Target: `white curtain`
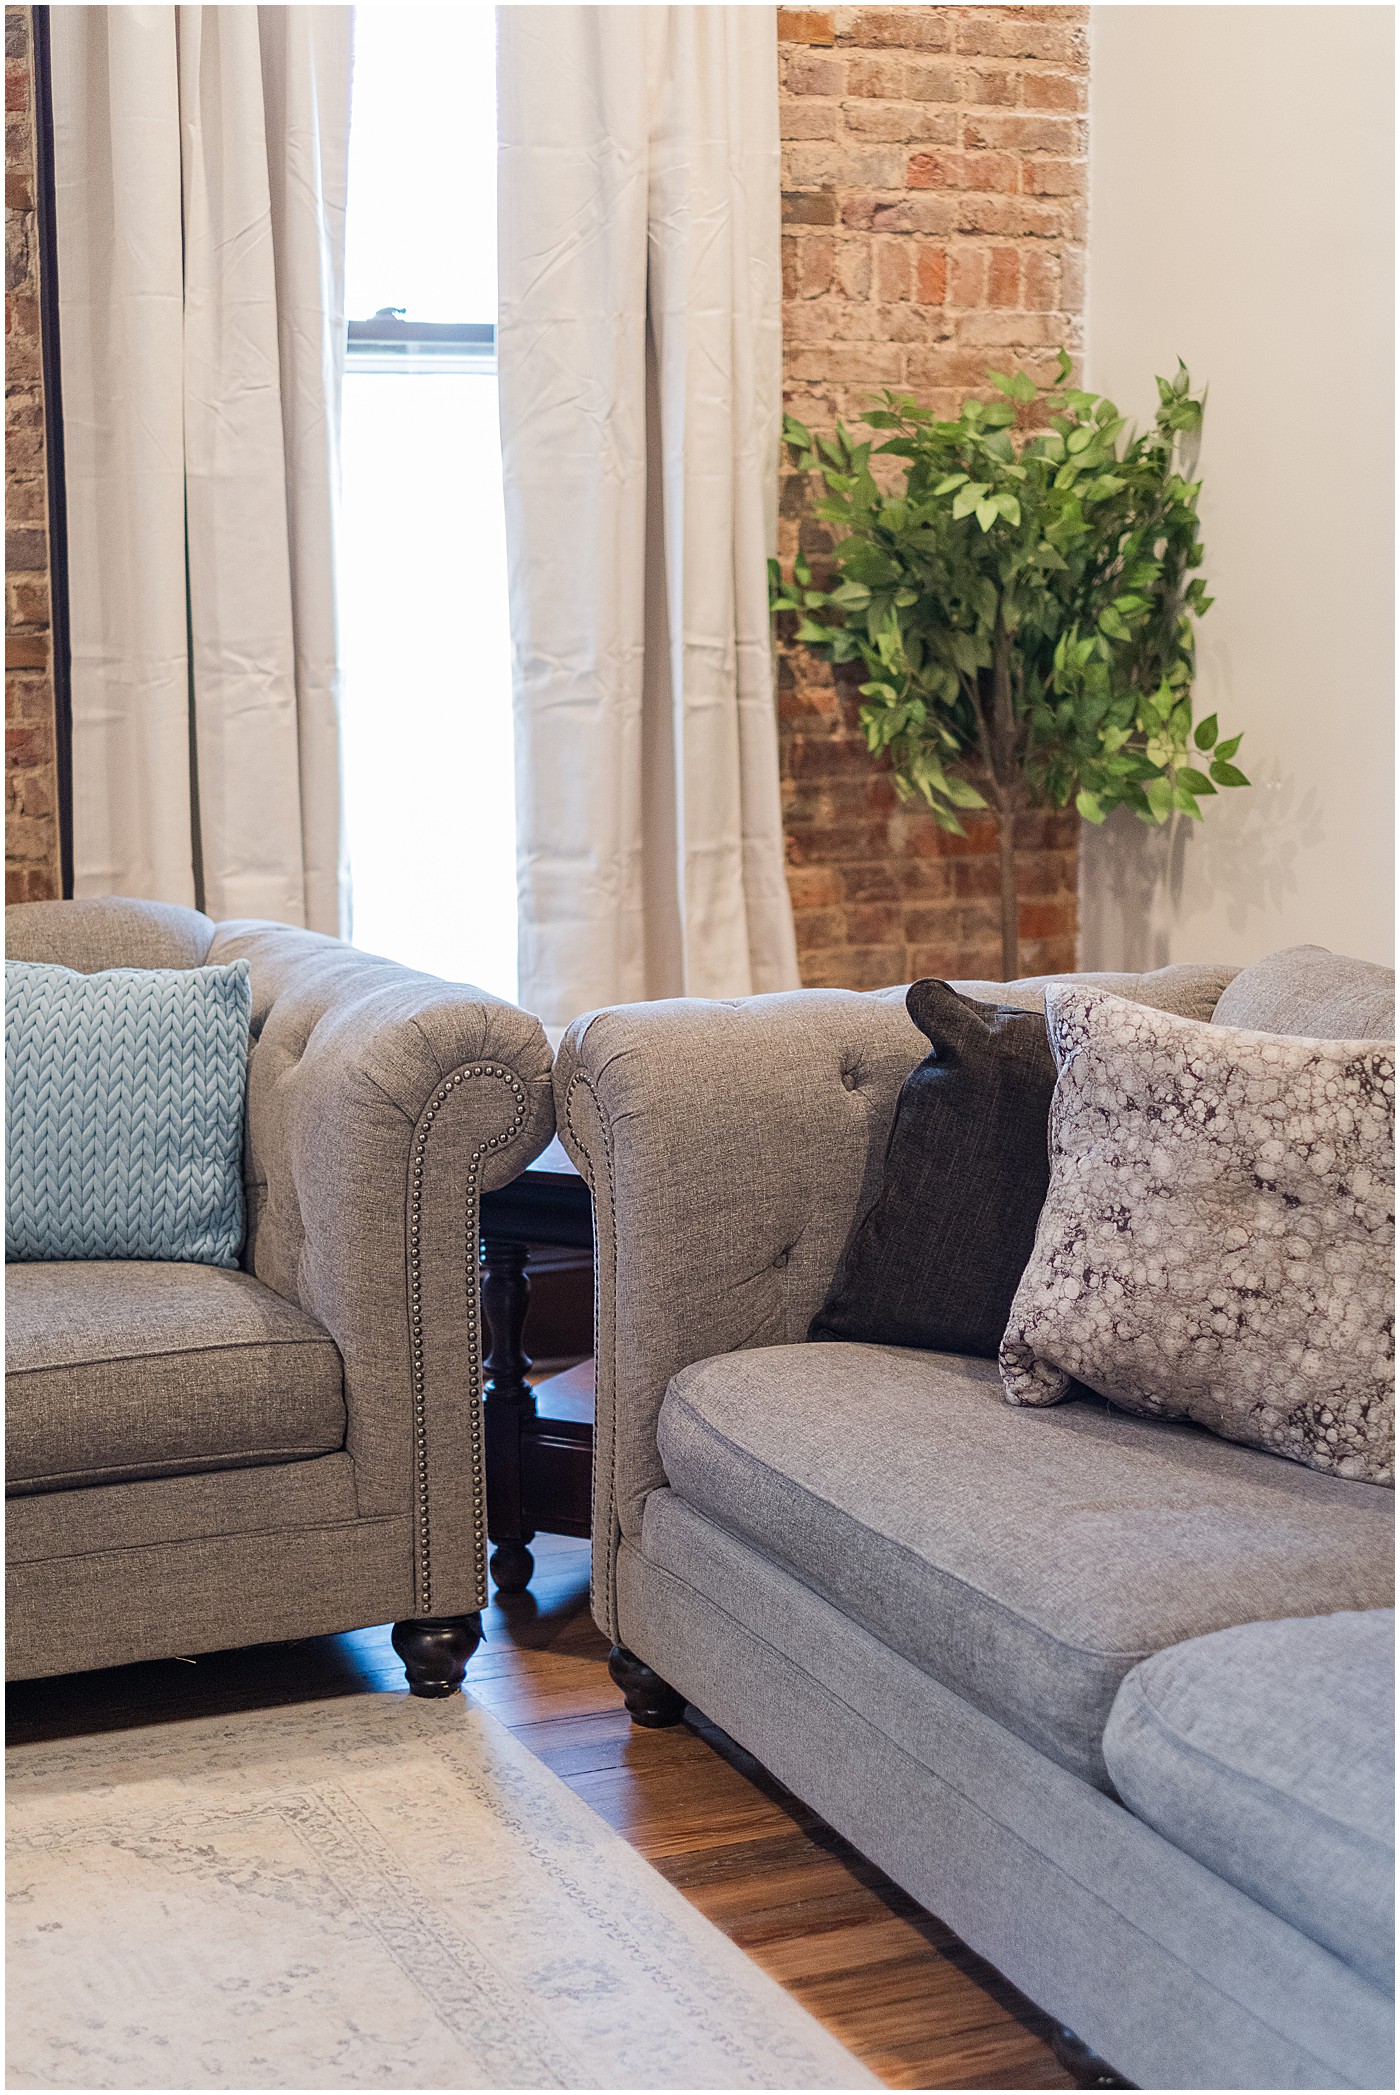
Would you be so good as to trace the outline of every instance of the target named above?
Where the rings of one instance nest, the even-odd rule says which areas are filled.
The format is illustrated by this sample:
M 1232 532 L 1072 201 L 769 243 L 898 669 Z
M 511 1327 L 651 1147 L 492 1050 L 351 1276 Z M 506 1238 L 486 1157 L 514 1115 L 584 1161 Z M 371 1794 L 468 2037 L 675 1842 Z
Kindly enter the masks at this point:
M 516 6 L 499 10 L 500 386 L 515 677 L 521 1001 L 555 1024 L 602 1003 L 677 994 L 731 996 L 795 986 L 798 974 L 784 867 L 765 567 L 775 542 L 781 375 L 776 17 L 771 7 Z
M 346 919 L 341 837 L 334 531 L 344 350 L 344 224 L 350 109 L 352 9 L 338 6 L 119 6 L 57 6 L 52 13 L 57 238 L 71 601 L 75 892 L 200 902 L 215 918 L 251 914 L 336 933 Z

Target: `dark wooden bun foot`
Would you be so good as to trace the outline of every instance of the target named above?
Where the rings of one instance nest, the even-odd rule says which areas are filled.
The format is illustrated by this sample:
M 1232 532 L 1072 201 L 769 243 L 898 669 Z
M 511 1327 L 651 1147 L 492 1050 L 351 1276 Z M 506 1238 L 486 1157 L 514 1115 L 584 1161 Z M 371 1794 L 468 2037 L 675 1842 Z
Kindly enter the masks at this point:
M 520 1593 L 528 1588 L 535 1567 L 532 1553 L 523 1543 L 515 1540 L 505 1540 L 496 1545 L 490 1559 L 490 1570 L 495 1585 L 499 1591 L 508 1594 Z
M 634 1654 L 621 1645 L 614 1645 L 610 1653 L 608 1667 L 611 1678 L 622 1691 L 627 1709 L 634 1723 L 650 1728 L 660 1728 L 676 1724 L 682 1719 L 686 1705 L 683 1697 Z
M 391 1634 L 392 1645 L 404 1663 L 410 1691 L 417 1696 L 438 1697 L 451 1695 L 461 1687 L 469 1660 L 481 1640 L 482 1631 L 479 1613 L 448 1618 L 406 1620 L 395 1624 Z
M 1136 2085 L 1122 2076 L 1103 2059 L 1092 2051 L 1076 2033 L 1064 2025 L 1056 2025 L 1050 2036 L 1051 2047 L 1059 2061 L 1075 2080 L 1077 2086 L 1084 2089 L 1098 2088 L 1129 2089 Z

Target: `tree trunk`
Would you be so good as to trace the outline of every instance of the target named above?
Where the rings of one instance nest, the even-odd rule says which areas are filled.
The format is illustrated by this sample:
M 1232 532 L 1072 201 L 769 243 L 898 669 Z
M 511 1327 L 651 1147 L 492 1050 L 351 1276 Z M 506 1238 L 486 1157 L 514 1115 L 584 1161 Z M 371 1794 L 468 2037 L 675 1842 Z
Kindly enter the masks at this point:
M 992 709 L 990 744 L 998 813 L 1003 980 L 1014 980 L 1018 973 L 1018 914 L 1015 855 L 1015 816 L 1022 797 L 1022 760 L 1012 686 L 1011 639 L 998 618 L 993 645 L 992 684 Z
M 1015 809 L 1008 794 L 998 814 L 1002 958 L 1002 979 L 1009 982 L 1016 979 L 1019 973 L 1019 931 L 1015 849 Z

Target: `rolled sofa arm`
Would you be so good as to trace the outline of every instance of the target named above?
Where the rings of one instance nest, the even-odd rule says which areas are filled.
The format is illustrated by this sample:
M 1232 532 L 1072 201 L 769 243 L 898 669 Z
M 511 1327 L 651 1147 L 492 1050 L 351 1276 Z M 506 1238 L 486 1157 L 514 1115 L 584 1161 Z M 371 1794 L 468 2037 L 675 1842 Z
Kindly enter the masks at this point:
M 593 1190 L 596 1244 L 596 1405 L 593 1514 L 594 1614 L 609 1636 L 617 1637 L 613 1573 L 618 1535 L 637 1536 L 646 1495 L 666 1480 L 656 1445 L 656 1422 L 668 1382 L 684 1366 L 713 1354 L 804 1338 L 856 1214 L 875 1189 L 899 1086 L 928 1046 L 905 1013 L 902 994 L 811 990 L 722 1002 L 679 1000 L 619 1007 L 578 1020 L 566 1033 L 555 1063 L 556 1112 L 562 1141 Z
M 554 1068 L 560 1138 L 593 1190 L 597 1257 L 596 1404 L 593 1524 L 593 1609 L 601 1628 L 617 1638 L 614 1574 L 618 1537 L 638 1537 L 646 1496 L 667 1481 L 656 1443 L 656 1421 L 669 1380 L 686 1365 L 727 1351 L 804 1340 L 853 1224 L 878 1190 L 891 1121 L 903 1080 L 928 1049 L 895 988 L 871 993 L 810 989 L 725 1002 L 682 1000 L 618 1007 L 580 1019 L 566 1031 Z M 1233 968 L 1176 966 L 1145 973 L 1077 977 L 1149 1005 L 1208 1020 Z M 980 1000 L 1040 1007 L 1047 976 L 1010 983 L 960 982 L 953 986 Z
M 245 1262 L 260 1280 L 316 1318 L 336 1341 L 344 1366 L 349 1437 L 361 1514 L 414 1511 L 416 1613 L 425 1617 L 474 1612 L 486 1603 L 478 1231 L 479 1195 L 511 1179 L 545 1148 L 553 1132 L 550 1049 L 537 1019 L 479 990 L 438 980 L 318 935 L 267 923 L 236 921 L 219 925 L 207 958 L 211 965 L 246 956 L 251 966 L 254 1041 L 248 1077 L 248 1226 Z

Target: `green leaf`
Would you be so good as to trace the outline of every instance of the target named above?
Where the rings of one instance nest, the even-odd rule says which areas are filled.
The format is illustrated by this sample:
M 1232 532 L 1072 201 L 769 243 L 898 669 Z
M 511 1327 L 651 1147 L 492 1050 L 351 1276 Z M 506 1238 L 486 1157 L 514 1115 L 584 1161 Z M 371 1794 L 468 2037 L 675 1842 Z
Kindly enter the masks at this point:
M 1194 737 L 1196 747 L 1202 751 L 1210 751 L 1215 745 L 1218 734 L 1218 716 L 1214 712 L 1196 726 Z
M 967 483 L 970 476 L 964 472 L 957 472 L 942 479 L 932 491 L 933 498 L 938 498 Z
M 1167 821 L 1175 806 L 1175 793 L 1170 779 L 1163 776 L 1156 776 L 1145 781 L 1144 790 L 1152 817 L 1159 825 Z
M 1204 774 L 1198 770 L 1190 767 L 1179 766 L 1176 771 L 1176 779 L 1195 795 L 1204 796 L 1214 796 L 1216 788 Z
M 971 809 L 985 808 L 988 804 L 979 791 L 966 780 L 958 777 L 945 777 L 942 789 L 948 799 L 957 807 Z
M 1000 512 L 996 499 L 987 498 L 978 502 L 975 511 L 976 519 L 984 534 L 990 531 Z
M 963 518 L 972 513 L 989 492 L 987 483 L 970 482 L 963 486 L 955 498 L 952 507 L 952 515 L 955 520 Z
M 871 590 L 865 583 L 854 581 L 846 581 L 830 594 L 830 601 L 841 607 L 854 610 L 865 608 L 871 600 Z
M 835 636 L 834 630 L 816 624 L 809 618 L 804 618 L 794 637 L 797 642 L 820 646 L 829 645 Z
M 1018 401 L 1029 402 L 1035 398 L 1036 389 L 1033 381 L 1025 373 L 1004 374 L 990 370 L 987 375 L 989 383 L 1002 393 Z
M 1245 774 L 1232 764 L 1224 761 L 1216 760 L 1211 764 L 1211 777 L 1222 787 L 1246 787 L 1250 782 Z
M 1215 751 L 1216 759 L 1222 761 L 1227 761 L 1233 757 L 1243 739 L 1243 734 L 1241 733 L 1220 744 Z
M 1067 450 L 1072 457 L 1083 452 L 1094 439 L 1096 432 L 1092 427 L 1081 426 L 1072 430 L 1067 439 Z
M 1085 789 L 1081 789 L 1076 796 L 1076 806 L 1081 816 L 1086 820 L 1096 825 L 1103 823 L 1106 818 L 1106 814 L 1097 795 Z
M 1000 492 L 993 499 L 995 507 L 1006 520 L 1014 526 L 1019 526 L 1021 519 L 1021 509 L 1018 499 L 1008 492 Z

